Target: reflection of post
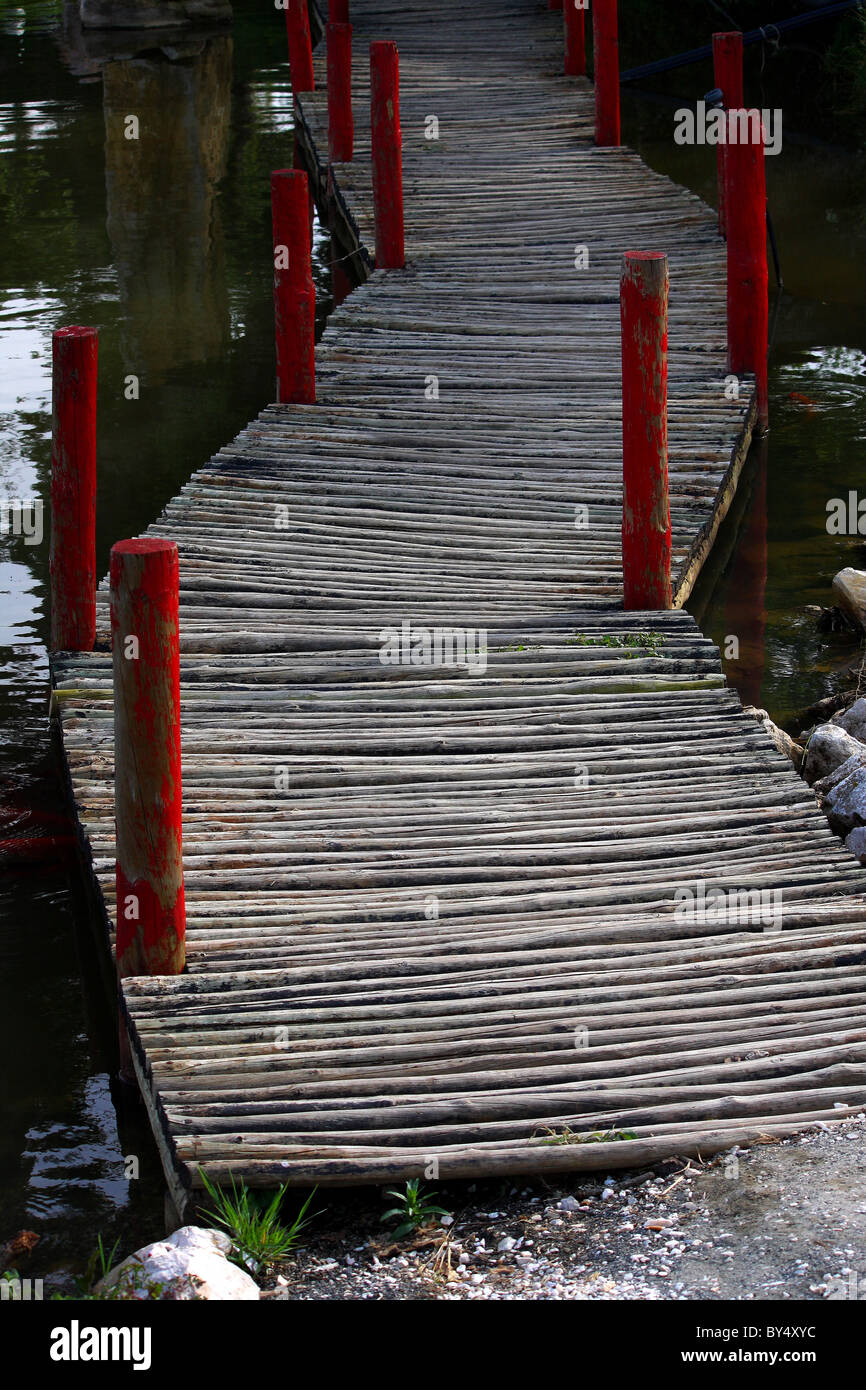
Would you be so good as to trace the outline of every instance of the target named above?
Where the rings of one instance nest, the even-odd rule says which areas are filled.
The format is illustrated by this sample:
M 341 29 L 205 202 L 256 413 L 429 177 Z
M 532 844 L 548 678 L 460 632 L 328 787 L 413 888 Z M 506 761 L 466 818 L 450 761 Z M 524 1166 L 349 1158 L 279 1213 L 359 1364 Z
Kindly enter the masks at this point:
M 759 705 L 764 673 L 766 616 L 766 591 L 768 568 L 767 535 L 767 440 L 765 435 L 758 443 L 759 455 L 753 490 L 750 498 L 748 524 L 739 543 L 725 602 L 725 638 L 736 637 L 738 642 L 737 656 L 725 660 L 725 668 L 728 681 L 737 691 L 744 704 Z
M 129 372 L 153 381 L 175 366 L 215 357 L 225 349 L 229 333 L 229 311 L 217 185 L 225 170 L 228 145 L 233 41 L 220 35 L 200 45 L 195 55 L 177 63 L 158 56 L 106 63 L 103 79 L 108 227 L 126 321 L 125 361 Z

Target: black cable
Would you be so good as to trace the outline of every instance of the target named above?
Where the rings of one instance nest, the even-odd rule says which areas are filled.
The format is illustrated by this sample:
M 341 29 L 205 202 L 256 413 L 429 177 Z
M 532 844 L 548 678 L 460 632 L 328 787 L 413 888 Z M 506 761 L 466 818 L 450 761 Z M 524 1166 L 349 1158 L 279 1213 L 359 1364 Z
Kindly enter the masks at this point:
M 743 33 L 743 46 L 769 41 L 777 44 L 782 33 L 811 23 L 830 18 L 856 8 L 862 9 L 865 0 L 835 0 L 831 4 Z M 620 83 L 631 82 L 679 67 L 703 61 L 712 57 L 712 45 L 705 45 L 674 56 L 624 71 L 620 75 Z

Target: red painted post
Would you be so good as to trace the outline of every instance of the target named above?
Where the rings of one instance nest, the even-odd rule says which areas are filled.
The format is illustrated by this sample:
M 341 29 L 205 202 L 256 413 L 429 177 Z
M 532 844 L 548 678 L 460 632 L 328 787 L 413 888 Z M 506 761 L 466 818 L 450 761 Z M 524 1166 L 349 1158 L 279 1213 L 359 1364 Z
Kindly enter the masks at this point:
M 95 635 L 96 560 L 95 553 L 97 353 L 99 333 L 92 327 L 74 326 L 56 330 L 53 335 L 53 392 L 50 573 L 51 601 L 51 650 L 92 651 Z
M 617 0 L 594 0 L 592 5 L 595 100 L 596 113 L 595 124 L 595 143 L 600 146 L 620 145 L 620 94 L 618 42 Z
M 768 282 L 764 137 L 760 111 L 741 109 L 727 112 L 728 138 L 725 164 L 727 240 L 727 286 L 728 368 L 731 373 L 752 372 L 756 378 L 759 426 L 765 426 L 768 419 Z
M 377 267 L 401 268 L 405 265 L 401 138 L 399 107 L 399 60 L 396 44 L 390 41 L 377 41 L 370 44 L 373 195 L 374 206 L 376 257 Z
M 564 75 L 584 76 L 586 72 L 585 10 L 577 0 L 564 0 L 563 10 L 564 20 Z
M 286 23 L 291 79 L 293 94 L 313 91 L 315 86 L 307 0 L 288 0 L 286 11 Z
M 315 291 L 311 270 L 311 252 L 308 210 L 309 204 L 307 175 L 302 171 L 283 169 L 272 172 L 271 179 L 272 216 L 274 251 L 274 303 L 278 401 L 282 403 L 315 403 Z
M 671 546 L 667 454 L 667 329 L 668 277 L 667 256 L 652 252 L 625 252 L 620 291 L 622 342 L 623 506 L 622 539 L 624 602 L 625 609 L 666 609 L 671 607 Z
M 114 692 L 117 929 L 116 960 L 119 977 L 181 973 L 185 962 L 185 911 L 182 854 L 182 811 L 180 721 L 178 582 L 178 550 L 173 542 L 149 537 L 118 542 L 111 550 L 110 581 Z
M 723 92 L 723 104 L 726 109 L 740 108 L 744 105 L 743 49 L 742 33 L 738 31 L 713 33 L 712 42 L 715 87 Z M 725 162 L 726 144 L 720 142 L 717 147 L 718 204 L 719 232 L 723 237 L 726 233 L 725 198 Z
M 327 25 L 327 87 L 329 159 L 335 163 L 352 162 L 354 137 L 351 83 L 352 28 L 349 23 L 332 23 Z
M 330 23 L 339 24 L 346 24 L 350 23 L 349 0 L 329 0 L 328 7 L 328 19 Z

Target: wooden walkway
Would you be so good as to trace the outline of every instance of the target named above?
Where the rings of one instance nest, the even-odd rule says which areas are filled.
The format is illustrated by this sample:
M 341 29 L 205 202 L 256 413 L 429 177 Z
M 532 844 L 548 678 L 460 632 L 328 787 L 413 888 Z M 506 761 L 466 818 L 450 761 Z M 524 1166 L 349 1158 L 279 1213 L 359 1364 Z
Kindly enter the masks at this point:
M 137 1066 L 177 1203 L 205 1169 L 256 1183 L 365 1182 L 438 1173 L 440 1177 L 627 1166 L 672 1152 L 703 1153 L 845 1113 L 866 1103 L 864 873 L 829 830 L 809 791 L 724 684 L 718 653 L 684 611 L 627 615 L 621 609 L 621 472 L 618 279 L 624 249 L 662 249 L 670 255 L 670 456 L 672 517 L 679 602 L 688 592 L 735 486 L 751 424 L 749 382 L 739 403 L 725 400 L 725 257 L 711 210 L 625 150 L 592 147 L 592 87 L 561 76 L 561 17 L 528 0 L 410 6 L 354 0 L 356 162 L 337 170 L 336 198 L 364 257 L 371 246 L 367 40 L 393 37 L 400 46 L 408 269 L 374 273 L 333 315 L 317 353 L 318 405 L 272 406 L 193 477 L 151 530 L 179 544 L 188 973 L 124 982 Z M 109 922 L 114 918 L 111 676 L 106 592 L 101 593 L 99 651 L 56 658 L 53 676 L 74 797 Z M 382 642 L 404 626 L 487 631 L 484 669 L 381 663 Z M 683 891 L 762 890 L 780 911 L 775 923 L 681 920 Z M 323 94 L 302 99 L 302 134 L 319 169 L 325 156 Z M 438 116 L 439 140 L 424 138 L 427 116 Z M 589 268 L 574 267 L 578 245 L 588 247 Z

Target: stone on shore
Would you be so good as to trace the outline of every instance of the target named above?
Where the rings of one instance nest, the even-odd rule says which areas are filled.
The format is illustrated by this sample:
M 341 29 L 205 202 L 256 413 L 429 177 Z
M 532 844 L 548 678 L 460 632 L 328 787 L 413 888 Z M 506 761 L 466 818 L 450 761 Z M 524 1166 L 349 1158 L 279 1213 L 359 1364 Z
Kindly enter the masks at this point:
M 259 1300 L 259 1287 L 251 1276 L 227 1258 L 232 1247 L 229 1237 L 222 1232 L 187 1225 L 165 1239 L 146 1246 L 134 1253 L 109 1272 L 97 1286 L 97 1291 L 115 1288 L 128 1300 Z
M 82 26 L 86 28 L 111 28 L 128 29 L 163 28 L 195 23 L 205 23 L 229 20 L 232 16 L 232 7 L 228 0 L 80 0 L 79 11 Z
M 813 732 L 806 747 L 801 770 L 806 781 L 812 786 L 832 773 L 850 758 L 860 758 L 866 751 L 860 742 L 837 723 L 829 723 L 820 726 Z
M 861 629 L 866 630 L 866 572 L 849 567 L 836 574 L 832 582 L 833 590 L 839 605 L 855 622 Z
M 813 784 L 813 789 L 833 831 L 844 837 L 857 826 L 866 825 L 866 749 L 861 746 L 860 752 L 839 765 L 831 774 Z
M 866 743 L 866 698 L 860 697 L 844 711 L 834 715 L 830 722 L 842 728 L 853 737 L 862 743 Z

